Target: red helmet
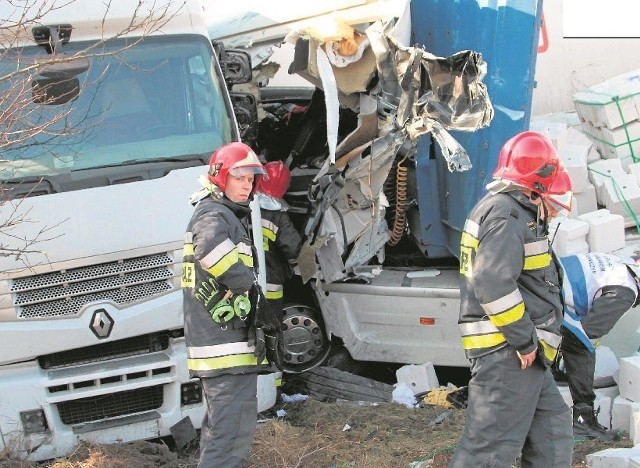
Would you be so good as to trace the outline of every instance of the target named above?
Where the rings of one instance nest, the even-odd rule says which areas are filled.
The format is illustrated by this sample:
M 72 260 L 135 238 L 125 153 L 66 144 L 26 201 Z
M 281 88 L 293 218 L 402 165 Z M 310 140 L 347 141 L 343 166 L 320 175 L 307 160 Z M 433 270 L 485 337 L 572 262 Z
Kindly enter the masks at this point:
M 506 179 L 528 188 L 537 193 L 543 194 L 548 192 L 558 173 L 561 163 L 553 145 L 547 137 L 537 132 L 525 131 L 508 140 L 503 146 L 500 152 L 497 166 L 493 174 L 494 179 Z
M 543 195 L 544 198 L 554 205 L 554 207 L 558 212 L 561 209 L 571 210 L 572 192 L 572 184 L 568 172 L 562 166 L 549 190 L 548 194 Z
M 208 179 L 223 191 L 225 190 L 227 177 L 229 173 L 235 176 L 240 176 L 252 173 L 258 175 L 264 175 L 265 171 L 254 151 L 248 146 L 240 142 L 232 142 L 224 145 L 215 150 L 210 158 L 209 164 Z
M 264 167 L 268 178 L 260 178 L 256 187 L 256 191 L 259 191 L 276 198 L 282 198 L 288 188 L 291 178 L 291 174 L 289 168 L 281 161 L 274 161 L 267 163 Z

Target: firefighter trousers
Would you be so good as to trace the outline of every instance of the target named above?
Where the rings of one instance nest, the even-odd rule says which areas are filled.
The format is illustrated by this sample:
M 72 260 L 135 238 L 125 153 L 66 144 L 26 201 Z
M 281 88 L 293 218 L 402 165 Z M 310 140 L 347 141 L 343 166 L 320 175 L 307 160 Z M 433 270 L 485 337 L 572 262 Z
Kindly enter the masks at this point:
M 203 419 L 200 441 L 200 459 L 197 468 L 240 468 L 245 466 L 245 461 L 252 443 L 257 423 L 257 374 L 244 374 L 240 375 L 225 375 L 213 377 L 201 378 L 207 403 L 207 411 Z
M 472 360 L 468 405 L 466 412 L 466 422 L 463 434 L 450 464 L 450 468 L 487 467 L 510 468 L 521 455 L 521 467 L 539 468 L 570 467 L 573 453 L 573 438 L 571 412 L 561 396 L 549 369 L 536 360 L 532 366 L 522 370 L 514 347 L 507 347 Z
M 561 350 L 564 363 L 567 381 L 574 406 L 585 405 L 593 406 L 595 400 L 594 385 L 594 378 L 596 363 L 596 355 L 592 352 L 572 333 L 563 327 Z

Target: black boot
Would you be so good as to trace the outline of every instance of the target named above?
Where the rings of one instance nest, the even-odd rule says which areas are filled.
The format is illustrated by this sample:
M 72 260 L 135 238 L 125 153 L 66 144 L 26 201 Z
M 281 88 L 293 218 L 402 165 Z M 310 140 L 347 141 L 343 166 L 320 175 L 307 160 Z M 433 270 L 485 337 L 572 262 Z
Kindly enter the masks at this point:
M 608 430 L 597 421 L 597 412 L 594 411 L 593 406 L 584 404 L 580 404 L 573 407 L 573 431 L 574 437 L 583 437 L 589 439 L 599 439 L 605 441 L 614 441 L 617 437 L 616 431 Z

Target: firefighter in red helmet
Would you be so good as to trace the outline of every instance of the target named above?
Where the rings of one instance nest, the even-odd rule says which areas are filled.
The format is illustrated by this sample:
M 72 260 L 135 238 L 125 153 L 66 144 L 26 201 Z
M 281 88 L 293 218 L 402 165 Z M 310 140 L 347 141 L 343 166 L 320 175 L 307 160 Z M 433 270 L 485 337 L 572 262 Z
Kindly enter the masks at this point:
M 562 302 L 558 270 L 547 238 L 548 222 L 544 200 L 549 197 L 551 186 L 563 169 L 552 143 L 543 134 L 527 131 L 516 135 L 504 144 L 487 193 L 469 213 L 462 232 L 460 253 L 461 303 L 459 322 L 463 346 L 470 363 L 472 376 L 468 386 L 469 397 L 464 431 L 451 463 L 450 467 L 487 466 L 511 466 L 520 455 L 524 466 L 570 467 L 573 448 L 571 414 L 555 383 L 550 368 L 557 354 L 562 320 Z
M 256 192 L 261 208 L 263 239 L 263 245 L 265 256 L 267 282 L 266 287 L 266 297 L 276 311 L 281 311 L 283 306 L 284 283 L 293 275 L 292 267 L 298 256 L 302 242 L 301 236 L 295 228 L 287 212 L 288 206 L 283 199 L 290 183 L 291 175 L 288 167 L 281 160 L 265 163 L 267 178 L 263 178 L 257 183 Z
M 207 410 L 201 429 L 199 467 L 242 467 L 250 449 L 257 421 L 257 375 L 274 371 L 265 357 L 265 345 L 256 339 L 255 304 L 250 293 L 256 286 L 252 245 L 247 232 L 250 200 L 257 180 L 265 175 L 264 168 L 251 148 L 239 141 L 221 146 L 212 154 L 207 175 L 203 181 L 204 189 L 193 195 L 191 201 L 195 208 L 185 234 L 183 268 L 181 281 L 184 294 L 184 318 L 188 368 L 191 376 L 200 378 L 207 403 Z

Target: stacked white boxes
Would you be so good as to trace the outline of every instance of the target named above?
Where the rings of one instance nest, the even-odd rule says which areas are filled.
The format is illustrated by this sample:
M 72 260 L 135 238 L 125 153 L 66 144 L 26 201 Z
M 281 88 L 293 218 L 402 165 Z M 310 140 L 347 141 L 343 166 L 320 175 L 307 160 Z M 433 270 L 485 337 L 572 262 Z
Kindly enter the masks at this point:
M 614 158 L 620 159 L 625 168 L 630 164 L 640 161 L 640 69 L 617 76 L 583 91 L 574 94 L 573 99 L 581 124 L 582 131 L 596 146 L 602 157 L 607 159 Z

